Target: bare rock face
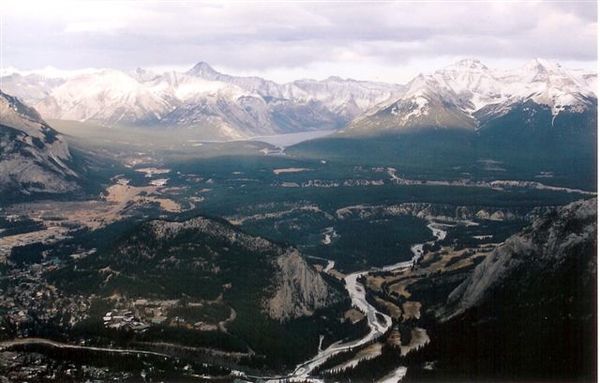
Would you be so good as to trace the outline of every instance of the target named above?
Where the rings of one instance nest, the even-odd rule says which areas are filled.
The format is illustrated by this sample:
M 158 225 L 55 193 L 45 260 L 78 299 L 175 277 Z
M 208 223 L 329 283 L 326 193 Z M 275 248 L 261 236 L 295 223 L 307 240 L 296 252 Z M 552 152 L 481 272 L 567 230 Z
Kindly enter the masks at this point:
M 340 296 L 336 290 L 332 289 L 319 273 L 309 266 L 299 254 L 297 250 L 290 250 L 276 259 L 276 264 L 279 270 L 277 278 L 275 294 L 266 302 L 265 307 L 270 317 L 282 321 L 299 317 L 312 315 L 316 309 L 325 307 L 339 300 Z
M 23 104 L 16 98 L 8 95 L 0 91 L 0 192 L 9 192 L 15 194 L 29 194 L 38 192 L 51 193 L 59 193 L 73 191 L 79 188 L 76 181 L 78 177 L 71 167 L 71 154 L 67 144 L 59 134 L 44 122 L 35 110 Z
M 455 316 L 486 301 L 497 291 L 506 287 L 528 289 L 543 286 L 544 278 L 552 278 L 566 272 L 576 265 L 581 274 L 577 277 L 583 281 L 594 278 L 597 266 L 594 252 L 597 247 L 597 198 L 574 202 L 534 220 L 531 226 L 520 233 L 511 237 L 477 266 L 471 276 L 455 289 L 449 296 L 449 309 L 446 315 L 447 318 Z

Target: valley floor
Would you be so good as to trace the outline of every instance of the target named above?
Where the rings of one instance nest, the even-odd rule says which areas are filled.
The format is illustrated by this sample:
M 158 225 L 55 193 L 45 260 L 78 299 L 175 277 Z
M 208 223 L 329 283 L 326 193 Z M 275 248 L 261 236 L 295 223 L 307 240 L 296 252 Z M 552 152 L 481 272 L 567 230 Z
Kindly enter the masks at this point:
M 432 341 L 429 331 L 434 317 L 444 309 L 446 296 L 497 246 L 553 206 L 596 195 L 580 189 L 547 185 L 538 181 L 435 179 L 402 178 L 394 167 L 346 166 L 322 160 L 302 161 L 266 151 L 258 156 L 176 161 L 148 153 L 124 153 L 122 173 L 113 175 L 100 196 L 88 200 L 25 202 L 4 206 L 0 212 L 0 256 L 2 267 L 0 309 L 5 325 L 0 346 L 0 360 L 15 381 L 57 372 L 64 378 L 73 364 L 81 377 L 134 379 L 138 375 L 200 381 L 210 376 L 219 381 L 276 379 L 287 381 L 397 381 L 418 371 L 435 368 L 435 359 L 417 365 L 410 359 Z M 347 293 L 347 302 L 285 329 L 282 334 L 294 334 L 300 326 L 307 334 L 302 350 L 295 350 L 277 365 L 264 362 L 281 355 L 283 348 L 271 354 L 256 350 L 255 344 L 241 336 L 247 327 L 221 292 L 209 299 L 128 297 L 117 293 L 107 297 L 62 289 L 73 278 L 63 270 L 75 270 L 104 252 L 139 223 L 155 219 L 184 220 L 201 214 L 219 217 L 244 232 L 298 248 L 312 269 Z M 102 285 L 121 277 L 120 272 L 103 263 L 94 270 L 103 276 Z M 103 355 L 127 355 L 127 362 L 102 362 Z M 88 356 L 81 361 L 72 354 L 82 350 Z M 85 337 L 86 330 L 98 335 Z M 181 334 L 194 334 L 194 340 Z

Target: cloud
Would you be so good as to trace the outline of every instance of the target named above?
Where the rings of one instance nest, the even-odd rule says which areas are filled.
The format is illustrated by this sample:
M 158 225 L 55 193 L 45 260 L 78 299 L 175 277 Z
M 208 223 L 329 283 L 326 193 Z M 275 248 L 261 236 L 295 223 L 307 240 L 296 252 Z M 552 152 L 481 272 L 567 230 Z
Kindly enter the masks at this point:
M 3 47 L 5 64 L 29 68 L 51 65 L 62 68 L 95 67 L 105 66 L 129 69 L 140 66 L 190 65 L 200 60 L 238 72 L 251 73 L 277 73 L 285 78 L 285 72 L 324 77 L 322 70 L 337 69 L 335 74 L 348 73 L 350 69 L 376 76 L 373 68 L 386 73 L 397 70 L 397 80 L 407 73 L 451 57 L 478 57 L 487 62 L 507 60 L 522 61 L 535 57 L 593 65 L 596 61 L 597 23 L 595 2 L 350 2 L 266 2 L 125 1 L 32 2 L 8 0 L 3 6 Z M 359 72 L 351 77 L 365 78 Z

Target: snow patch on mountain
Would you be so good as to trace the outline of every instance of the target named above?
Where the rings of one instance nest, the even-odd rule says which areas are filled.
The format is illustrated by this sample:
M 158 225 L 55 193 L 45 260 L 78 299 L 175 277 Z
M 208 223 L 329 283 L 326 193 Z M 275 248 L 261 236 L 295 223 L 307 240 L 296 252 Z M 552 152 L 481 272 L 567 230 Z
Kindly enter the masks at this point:
M 405 91 L 400 96 L 374 108 L 355 119 L 349 126 L 348 130 L 365 131 L 381 128 L 385 129 L 398 128 L 432 127 L 437 128 L 477 125 L 476 113 L 484 109 L 492 111 L 484 114 L 499 117 L 509 112 L 514 105 L 529 101 L 549 107 L 554 119 L 560 112 L 580 113 L 589 109 L 596 101 L 597 74 L 589 72 L 565 69 L 560 64 L 552 63 L 539 59 L 532 60 L 522 67 L 512 70 L 492 70 L 476 59 L 463 59 L 431 74 L 420 74 L 408 83 Z

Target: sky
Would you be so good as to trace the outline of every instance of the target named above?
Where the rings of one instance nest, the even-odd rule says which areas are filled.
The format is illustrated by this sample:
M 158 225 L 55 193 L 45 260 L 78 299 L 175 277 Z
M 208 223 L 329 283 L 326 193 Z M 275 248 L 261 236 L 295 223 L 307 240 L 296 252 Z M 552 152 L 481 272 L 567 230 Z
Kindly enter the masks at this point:
M 500 68 L 517 67 L 536 57 L 558 62 L 570 68 L 595 69 L 597 60 L 597 3 L 592 1 L 296 1 L 51 1 L 1 0 L 0 5 L 0 66 L 31 70 L 49 66 L 69 70 L 93 67 L 131 70 L 137 67 L 185 70 L 202 60 L 223 72 L 242 75 L 255 75 L 281 82 L 302 78 L 322 79 L 332 75 L 348 78 L 403 83 L 419 73 L 427 73 L 465 57 L 479 59 L 489 67 Z

